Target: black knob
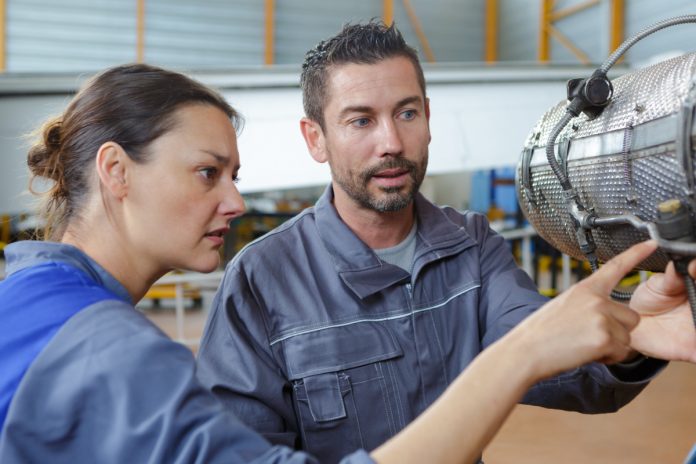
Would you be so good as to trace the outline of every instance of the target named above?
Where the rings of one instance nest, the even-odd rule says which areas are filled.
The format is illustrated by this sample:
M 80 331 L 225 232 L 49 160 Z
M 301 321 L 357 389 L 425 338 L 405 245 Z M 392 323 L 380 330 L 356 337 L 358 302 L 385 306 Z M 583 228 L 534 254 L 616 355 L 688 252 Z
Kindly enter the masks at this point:
M 657 207 L 657 218 L 655 222 L 661 237 L 668 240 L 676 240 L 689 242 L 694 241 L 694 229 L 690 215 L 688 210 L 682 202 L 677 199 L 671 199 L 660 203 Z
M 604 76 L 594 76 L 586 81 L 584 89 L 585 98 L 594 106 L 604 106 L 608 104 L 613 94 L 613 87 L 610 81 Z

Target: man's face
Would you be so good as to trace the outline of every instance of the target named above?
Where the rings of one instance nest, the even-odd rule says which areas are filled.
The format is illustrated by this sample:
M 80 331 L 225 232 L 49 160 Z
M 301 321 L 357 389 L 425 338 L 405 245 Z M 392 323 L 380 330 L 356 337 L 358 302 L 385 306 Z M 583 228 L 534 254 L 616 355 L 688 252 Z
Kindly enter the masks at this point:
M 329 70 L 326 101 L 324 109 L 325 126 L 320 137 L 321 149 L 330 166 L 337 200 L 346 197 L 357 207 L 382 212 L 397 211 L 409 205 L 422 182 L 426 171 L 430 138 L 428 102 L 424 98 L 413 64 L 405 57 L 393 57 L 374 64 L 347 64 L 337 66 Z

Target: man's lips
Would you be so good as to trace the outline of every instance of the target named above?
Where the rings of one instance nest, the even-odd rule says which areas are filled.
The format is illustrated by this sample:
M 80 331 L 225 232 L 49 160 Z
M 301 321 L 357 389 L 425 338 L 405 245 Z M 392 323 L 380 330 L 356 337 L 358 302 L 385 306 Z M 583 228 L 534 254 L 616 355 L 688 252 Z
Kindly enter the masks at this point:
M 402 168 L 395 168 L 391 169 L 381 170 L 372 177 L 387 178 L 394 178 L 402 176 L 410 172 L 406 169 Z
M 402 187 L 409 177 L 409 170 L 402 168 L 393 168 L 391 169 L 387 169 L 380 171 L 372 176 L 372 180 L 381 188 L 395 188 Z

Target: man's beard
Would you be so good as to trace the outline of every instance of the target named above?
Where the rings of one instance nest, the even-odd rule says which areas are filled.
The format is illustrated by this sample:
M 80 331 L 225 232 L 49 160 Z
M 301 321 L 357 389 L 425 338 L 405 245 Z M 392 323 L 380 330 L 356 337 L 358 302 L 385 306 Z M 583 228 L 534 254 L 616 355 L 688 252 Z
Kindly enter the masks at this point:
M 401 210 L 409 205 L 422 184 L 427 166 L 428 157 L 427 153 L 419 164 L 401 157 L 387 157 L 385 162 L 357 174 L 352 172 L 345 173 L 338 173 L 332 169 L 333 179 L 346 193 L 350 198 L 363 208 L 369 209 L 379 212 L 393 212 Z M 375 195 L 369 191 L 368 186 L 371 179 L 378 173 L 387 169 L 406 169 L 412 181 L 404 192 L 404 187 L 379 187 L 380 192 L 384 195 Z

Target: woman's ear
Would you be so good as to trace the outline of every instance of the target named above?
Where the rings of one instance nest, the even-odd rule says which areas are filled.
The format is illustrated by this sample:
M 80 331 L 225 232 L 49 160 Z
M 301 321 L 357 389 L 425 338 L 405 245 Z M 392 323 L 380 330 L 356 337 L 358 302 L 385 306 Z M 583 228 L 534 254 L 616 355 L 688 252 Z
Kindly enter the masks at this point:
M 99 147 L 96 157 L 96 169 L 100 182 L 104 188 L 119 200 L 125 197 L 128 191 L 127 173 L 129 157 L 120 145 L 114 142 L 106 142 Z
M 327 162 L 327 157 L 325 147 L 325 140 L 322 128 L 321 127 L 318 122 L 305 117 L 300 120 L 300 128 L 308 149 L 311 155 L 317 162 L 322 163 Z

